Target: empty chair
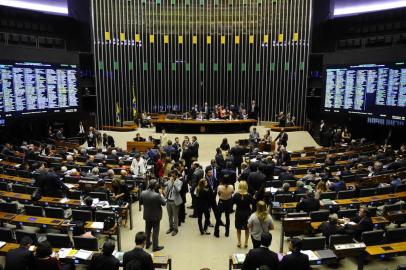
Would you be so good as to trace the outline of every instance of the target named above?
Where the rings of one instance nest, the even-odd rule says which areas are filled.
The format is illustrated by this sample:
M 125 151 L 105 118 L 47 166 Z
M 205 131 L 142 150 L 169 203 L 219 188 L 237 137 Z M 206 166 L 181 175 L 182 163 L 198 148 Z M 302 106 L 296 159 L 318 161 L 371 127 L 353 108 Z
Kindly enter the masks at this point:
M 331 213 L 327 210 L 320 210 L 318 211 L 314 211 L 310 212 L 310 217 L 312 222 L 320 222 L 327 221 L 329 217 L 329 213 Z
M 406 184 L 402 184 L 398 185 L 395 189 L 395 193 L 399 192 L 403 192 L 406 191 Z
M 374 196 L 376 193 L 376 189 L 374 188 L 367 188 L 363 189 L 360 189 L 359 197 L 365 197 Z
M 0 227 L 0 241 L 7 242 L 15 242 L 15 240 L 12 233 L 12 230 L 9 228 Z
M 324 192 L 320 194 L 320 200 L 325 199 L 335 200 L 337 195 L 336 192 Z
M 45 212 L 45 216 L 51 218 L 65 219 L 64 218 L 64 212 L 63 208 L 51 207 L 46 207 L 44 208 Z
M 337 212 L 339 218 L 350 218 L 350 219 L 356 216 L 357 214 L 357 210 L 355 209 L 345 209 L 343 210 L 339 210 L 338 213 Z
M 337 197 L 337 199 L 347 199 L 354 198 L 355 196 L 355 190 L 347 190 L 343 191 L 339 191 Z
M 20 243 L 22 239 L 23 238 L 27 236 L 28 237 L 30 237 L 33 243 L 33 245 L 36 245 L 38 241 L 37 238 L 37 234 L 32 232 L 28 232 L 23 230 L 17 230 L 15 231 L 17 243 Z
M 78 210 L 72 209 L 72 220 L 75 221 L 80 221 L 84 222 L 88 221 L 92 221 L 92 212 L 88 210 Z
M 276 194 L 274 198 L 275 201 L 281 203 L 285 203 L 292 202 L 296 199 L 295 198 L 292 194 Z
M 388 229 L 385 234 L 385 239 L 386 243 L 405 242 L 406 240 L 406 228 L 391 228 L 393 229 Z
M 380 195 L 389 194 L 393 191 L 393 187 L 391 186 L 387 186 L 385 187 L 380 187 L 376 188 L 376 195 Z
M 287 213 L 287 216 L 285 217 L 290 218 L 306 217 L 308 217 L 308 213 L 304 212 L 294 212 L 292 213 Z
M 13 192 L 26 194 L 27 190 L 26 191 L 26 186 L 24 185 L 19 184 L 16 184 L 12 185 L 12 190 Z
M 302 250 L 323 250 L 325 249 L 326 237 L 322 236 L 320 237 L 303 237 L 302 240 Z
M 378 245 L 383 243 L 384 237 L 384 231 L 382 230 L 374 230 L 376 231 L 371 231 L 363 232 L 361 236 L 361 241 L 365 243 L 365 245 L 369 246 L 374 245 Z
M 0 190 L 3 191 L 8 191 L 8 187 L 9 189 L 8 184 L 7 182 L 6 182 L 0 182 Z
M 52 247 L 55 248 L 68 248 L 72 247 L 72 246 L 71 240 L 68 234 L 61 234 L 50 233 L 46 234 L 47 241 L 49 241 Z
M 24 207 L 25 213 L 26 215 L 37 216 L 43 216 L 43 208 L 40 206 L 29 205 L 25 205 Z
M 18 207 L 17 203 L 9 203 L 3 202 L 5 203 L 0 203 L 0 212 L 4 212 L 9 213 L 18 214 Z
M 106 193 L 102 192 L 91 192 L 90 191 L 89 196 L 93 198 L 97 198 L 101 201 L 107 201 L 108 199 L 108 197 Z
M 80 200 L 80 198 L 82 194 L 82 192 L 80 191 L 69 191 L 67 194 L 67 198 L 72 199 Z
M 329 247 L 330 249 L 334 249 L 334 245 L 344 244 L 353 243 L 355 242 L 352 236 L 345 234 L 337 234 L 335 235 L 330 235 Z
M 356 177 L 355 175 L 345 175 L 340 178 L 346 183 L 353 182 L 354 182 Z
M 97 238 L 91 238 L 74 236 L 73 239 L 75 249 L 83 249 L 93 251 L 99 251 Z

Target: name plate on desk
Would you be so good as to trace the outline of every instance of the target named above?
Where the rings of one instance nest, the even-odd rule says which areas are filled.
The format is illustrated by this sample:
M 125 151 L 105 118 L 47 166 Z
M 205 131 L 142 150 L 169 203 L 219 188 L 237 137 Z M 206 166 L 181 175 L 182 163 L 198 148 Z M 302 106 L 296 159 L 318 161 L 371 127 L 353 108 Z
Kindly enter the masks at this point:
M 357 249 L 365 249 L 366 247 L 366 245 L 362 242 L 360 243 L 356 243 L 342 244 L 334 245 L 335 250 L 340 250 Z

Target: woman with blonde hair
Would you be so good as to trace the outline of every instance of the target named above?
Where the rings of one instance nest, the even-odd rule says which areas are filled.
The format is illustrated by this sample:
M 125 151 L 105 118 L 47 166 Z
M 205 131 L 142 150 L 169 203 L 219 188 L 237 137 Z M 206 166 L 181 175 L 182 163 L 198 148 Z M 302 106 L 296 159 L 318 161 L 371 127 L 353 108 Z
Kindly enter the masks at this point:
M 248 220 L 248 228 L 251 229 L 251 237 L 253 245 L 253 248 L 259 248 L 261 244 L 261 234 L 264 233 L 268 233 L 269 231 L 274 229 L 274 226 L 272 218 L 268 212 L 266 203 L 263 201 L 258 201 L 256 205 L 256 212 L 252 214 Z
M 245 241 L 244 248 L 248 247 L 249 232 L 248 225 L 248 219 L 252 212 L 252 207 L 254 203 L 254 199 L 248 192 L 248 185 L 246 181 L 240 181 L 239 183 L 237 192 L 233 196 L 233 203 L 236 204 L 235 221 L 235 227 L 237 231 L 237 236 L 238 242 L 237 247 L 240 248 L 241 246 L 241 230 L 245 230 Z
M 317 184 L 315 194 L 315 199 L 318 199 L 319 201 L 321 193 L 327 192 L 328 190 L 327 186 L 325 181 L 322 180 Z

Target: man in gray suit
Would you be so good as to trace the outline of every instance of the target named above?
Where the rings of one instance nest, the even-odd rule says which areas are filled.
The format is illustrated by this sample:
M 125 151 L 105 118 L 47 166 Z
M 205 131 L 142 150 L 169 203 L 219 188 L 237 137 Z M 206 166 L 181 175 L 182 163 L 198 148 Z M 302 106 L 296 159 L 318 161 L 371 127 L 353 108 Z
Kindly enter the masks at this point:
M 147 239 L 146 248 L 148 249 L 151 244 L 150 238 L 151 234 L 151 230 L 153 230 L 152 234 L 153 241 L 152 243 L 154 252 L 161 250 L 165 247 L 158 245 L 160 222 L 162 218 L 162 206 L 166 206 L 166 201 L 163 195 L 160 194 L 158 184 L 156 180 L 150 180 L 149 184 L 148 189 L 142 192 L 140 196 L 140 204 L 144 206 L 143 217 L 145 221 L 145 228 Z
M 176 170 L 172 170 L 169 175 L 170 175 L 170 179 L 165 182 L 165 196 L 167 200 L 167 208 L 169 220 L 169 230 L 166 232 L 167 234 L 172 233 L 172 236 L 175 236 L 178 232 L 178 217 L 179 207 L 183 201 L 181 197 L 180 192 L 182 188 L 183 183 L 178 177 L 178 173 Z

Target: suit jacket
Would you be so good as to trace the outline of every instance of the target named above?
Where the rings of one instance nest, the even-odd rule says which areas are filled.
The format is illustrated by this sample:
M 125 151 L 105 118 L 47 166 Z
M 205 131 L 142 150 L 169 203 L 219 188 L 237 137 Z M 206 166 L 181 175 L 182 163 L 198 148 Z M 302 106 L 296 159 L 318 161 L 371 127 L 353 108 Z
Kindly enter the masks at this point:
M 33 269 L 34 259 L 35 259 L 33 253 L 27 249 L 20 247 L 9 251 L 6 255 L 5 262 L 5 270 L 29 270 Z
M 89 266 L 88 266 L 87 270 L 119 270 L 120 263 L 121 262 L 112 255 L 108 256 L 107 256 L 101 253 L 99 254 L 95 254 L 91 259 Z
M 329 244 L 329 239 L 330 235 L 333 235 L 338 233 L 339 231 L 339 229 L 337 225 L 336 224 L 332 224 L 328 221 L 321 223 L 318 229 L 322 232 L 322 235 L 326 237 L 327 244 L 328 242 Z
M 160 221 L 162 217 L 162 206 L 166 205 L 166 202 L 165 198 L 158 193 L 149 189 L 144 191 L 143 191 L 140 196 L 140 202 L 144 207 L 143 215 L 143 219 L 146 221 Z
M 288 134 L 285 132 L 280 132 L 276 138 L 275 141 L 279 139 L 281 142 L 287 142 L 288 140 Z
M 293 270 L 291 269 L 300 270 L 307 270 L 311 269 L 310 266 L 308 255 L 300 253 L 301 252 L 292 252 L 291 254 L 284 256 L 280 264 L 279 270 Z
M 216 154 L 215 159 L 217 165 L 222 169 L 226 168 L 225 167 L 225 162 L 224 158 L 222 154 Z
M 123 270 L 130 261 L 135 260 L 137 260 L 140 264 L 140 269 L 147 270 L 153 270 L 155 269 L 153 263 L 153 261 L 151 255 L 147 253 L 147 252 L 140 248 L 137 247 L 132 250 L 124 253 L 123 260 Z
M 258 191 L 266 180 L 266 176 L 262 172 L 258 171 L 254 172 L 251 172 L 248 177 L 248 185 L 249 193 L 251 194 L 255 194 L 256 191 Z
M 369 217 L 362 218 L 362 219 L 358 216 L 357 216 L 353 218 L 352 221 L 357 223 L 357 224 L 354 230 L 354 238 L 359 241 L 361 240 L 361 236 L 363 232 L 368 231 L 372 231 L 374 226 L 373 225 L 372 219 Z
M 265 265 L 269 267 L 270 270 L 278 270 L 279 264 L 279 262 L 278 255 L 274 252 L 265 247 L 261 247 L 259 248 L 255 248 L 249 251 L 244 261 L 242 268 L 242 270 L 253 270 Z
M 250 119 L 257 119 L 258 117 L 259 112 L 259 108 L 258 105 L 255 105 L 253 109 L 252 105 L 250 105 L 248 109 L 248 115 Z
M 173 200 L 176 206 L 182 205 L 183 201 L 180 194 L 182 187 L 183 183 L 180 179 L 176 179 L 173 183 L 171 181 L 167 181 L 165 184 L 165 192 L 167 200 Z
M 289 165 L 290 161 L 291 161 L 291 157 L 289 153 L 287 152 L 280 152 L 278 155 L 278 163 L 281 165 Z
M 231 148 L 230 153 L 233 157 L 233 160 L 234 164 L 239 166 L 243 161 L 243 156 L 245 152 L 244 148 L 240 146 L 235 146 Z
M 199 154 L 198 156 L 199 148 L 199 144 L 196 140 L 195 142 L 192 142 L 189 146 L 190 149 L 192 153 L 192 157 L 194 157 L 198 158 Z

